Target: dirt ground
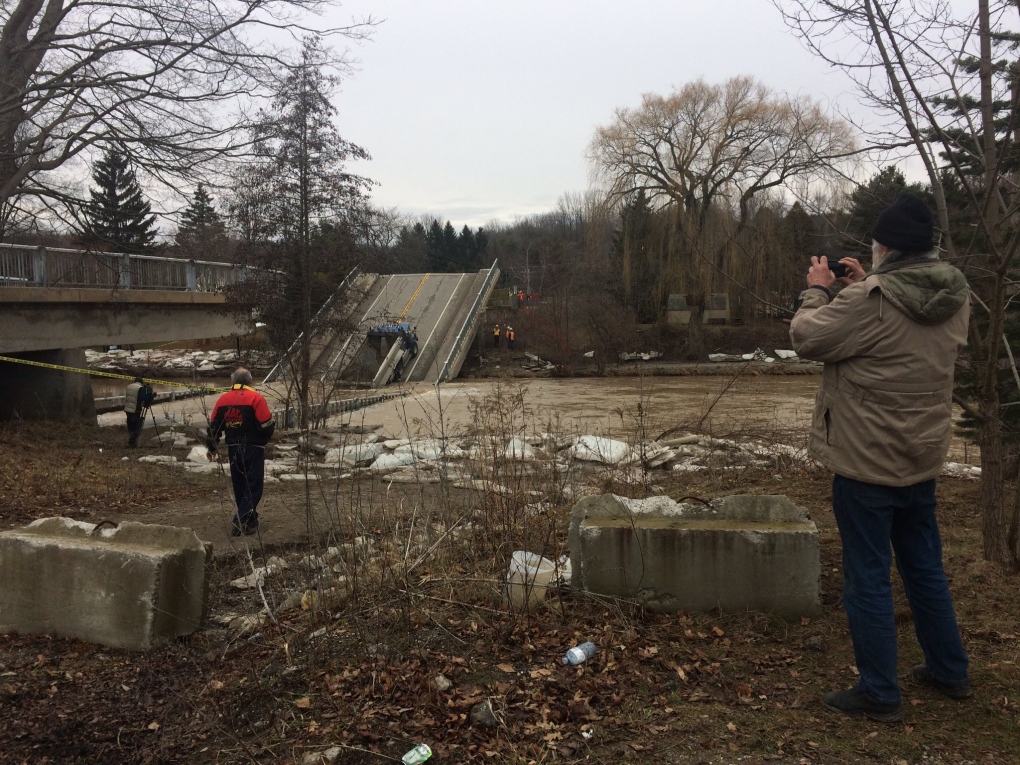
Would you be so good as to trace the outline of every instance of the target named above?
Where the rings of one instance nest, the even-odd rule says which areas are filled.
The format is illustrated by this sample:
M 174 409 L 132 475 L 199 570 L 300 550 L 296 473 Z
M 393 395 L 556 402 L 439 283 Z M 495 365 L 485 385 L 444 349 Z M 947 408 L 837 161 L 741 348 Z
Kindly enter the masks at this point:
M 910 683 L 908 668 L 921 660 L 901 590 L 895 585 L 907 720 L 891 726 L 828 714 L 819 704 L 820 693 L 854 684 L 853 657 L 842 608 L 839 542 L 829 506 L 829 475 L 802 465 L 657 476 L 649 485 L 617 483 L 609 472 L 578 475 L 577 484 L 625 494 L 714 497 L 735 493 L 783 493 L 810 511 L 820 531 L 823 614 L 791 624 L 760 613 L 652 615 L 635 606 L 557 589 L 535 613 L 514 613 L 500 599 L 499 584 L 511 549 L 532 549 L 553 558 L 565 552 L 569 500 L 549 494 L 534 495 L 539 476 L 503 473 L 513 498 L 431 484 L 391 484 L 374 477 L 270 485 L 263 503 L 264 533 L 238 542 L 225 533 L 233 509 L 227 477 L 195 475 L 136 462 L 119 429 L 8 425 L 0 429 L 0 528 L 56 513 L 90 521 L 125 518 L 190 526 L 216 545 L 210 625 L 187 639 L 144 655 L 38 636 L 0 636 L 0 763 L 300 763 L 307 754 L 338 746 L 338 764 L 393 763 L 416 742 L 429 742 L 436 762 L 721 764 L 726 763 L 1013 763 L 1020 748 L 1020 619 L 1014 606 L 1018 580 L 981 560 L 978 482 L 944 478 L 938 488 L 946 564 L 971 665 L 975 698 L 955 703 Z M 812 381 L 799 378 L 773 384 L 754 378 L 727 386 L 724 380 L 669 381 L 534 381 L 527 388 L 535 430 L 552 421 L 564 432 L 651 433 L 697 422 L 717 436 L 743 430 L 794 438 L 810 415 Z M 225 584 L 268 557 L 350 542 L 356 537 L 371 539 L 388 563 L 352 558 L 346 592 L 327 609 L 280 611 L 276 619 L 246 633 L 225 625 L 225 617 L 260 611 L 260 595 Z M 429 388 L 355 415 L 388 435 L 435 433 L 441 410 L 444 428 L 469 432 L 482 424 L 476 406 L 502 394 L 485 384 L 466 384 L 440 401 Z M 398 546 L 431 528 L 470 509 L 479 521 L 465 537 L 438 537 L 432 554 L 415 559 Z M 579 668 L 559 665 L 564 649 L 583 640 L 595 641 L 600 653 Z M 309 585 L 294 567 L 265 593 L 274 602 Z M 493 706 L 495 727 L 470 720 L 471 708 L 488 698 Z M 434 685 L 439 673 L 451 682 L 445 691 Z
M 818 377 L 753 375 L 734 379 L 721 377 L 585 379 L 544 379 L 459 383 L 437 387 L 421 384 L 404 388 L 406 395 L 335 418 L 332 425 L 344 424 L 370 430 L 381 438 L 463 437 L 487 425 L 481 412 L 498 398 L 514 422 L 524 424 L 528 432 L 545 431 L 578 435 L 591 434 L 633 442 L 640 431 L 649 439 L 673 429 L 696 425 L 699 432 L 727 436 L 753 429 L 799 446 L 804 444 Z M 207 479 L 208 488 L 196 499 L 193 492 L 181 499 L 165 502 L 149 513 L 150 522 L 189 526 L 222 551 L 237 549 L 239 543 L 228 536 L 233 504 L 227 472 Z M 263 543 L 273 545 L 296 543 L 305 539 L 309 521 L 304 493 L 269 485 L 261 509 Z M 320 473 L 312 485 L 312 523 L 321 527 L 325 521 L 323 508 L 335 506 L 351 489 L 351 481 L 337 481 L 334 473 Z M 214 397 L 157 406 L 157 423 L 165 435 L 173 422 L 194 426 L 213 405 Z M 142 438 L 146 453 L 166 453 L 155 444 L 151 420 Z M 113 413 L 100 416 L 101 425 L 121 429 L 124 415 Z M 133 513 L 116 507 L 107 514 L 111 520 L 133 520 Z M 178 450 L 174 453 L 182 459 L 187 450 Z M 165 469 L 149 467 L 154 474 Z M 389 492 L 409 491 L 392 487 Z
M 406 386 L 401 397 L 334 418 L 331 422 L 370 430 L 382 438 L 462 437 L 485 427 L 483 411 L 497 399 L 503 399 L 516 423 L 526 423 L 527 432 L 546 431 L 578 435 L 592 434 L 634 442 L 640 432 L 649 440 L 684 427 L 725 438 L 750 431 L 796 447 L 804 447 L 819 376 L 744 375 L 737 377 L 721 376 L 503 380 L 483 380 L 445 385 L 440 389 L 424 384 Z M 192 490 L 184 497 L 165 502 L 151 511 L 151 522 L 189 526 L 222 551 L 237 549 L 239 543 L 228 535 L 233 506 L 228 474 L 208 478 L 199 497 Z M 304 541 L 309 521 L 304 494 L 269 485 L 261 509 L 263 542 L 269 546 Z M 158 406 L 157 426 L 165 431 L 174 423 L 197 427 L 214 404 L 215 396 Z M 330 473 L 317 476 L 310 494 L 318 498 L 311 513 L 313 525 L 323 526 L 323 513 L 314 508 L 332 507 L 351 491 L 351 484 Z M 976 448 L 958 437 L 951 448 L 950 459 L 972 463 L 977 462 Z M 143 439 L 148 453 L 160 453 L 150 420 Z M 100 415 L 101 425 L 122 429 L 122 413 Z M 131 520 L 134 514 L 115 506 L 107 515 L 113 520 Z M 152 474 L 166 471 L 151 466 Z M 177 450 L 181 459 L 187 450 Z

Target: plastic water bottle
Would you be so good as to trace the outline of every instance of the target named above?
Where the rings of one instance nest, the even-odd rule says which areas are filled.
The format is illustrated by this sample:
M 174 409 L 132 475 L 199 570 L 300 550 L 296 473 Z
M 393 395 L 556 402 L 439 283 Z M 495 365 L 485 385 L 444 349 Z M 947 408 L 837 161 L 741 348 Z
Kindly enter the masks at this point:
M 427 744 L 419 744 L 403 755 L 402 762 L 405 765 L 419 765 L 429 759 L 433 752 Z
M 591 642 L 586 642 L 578 646 L 569 649 L 563 659 L 561 660 L 563 664 L 577 665 L 582 663 L 592 656 L 597 652 L 597 648 L 595 644 Z

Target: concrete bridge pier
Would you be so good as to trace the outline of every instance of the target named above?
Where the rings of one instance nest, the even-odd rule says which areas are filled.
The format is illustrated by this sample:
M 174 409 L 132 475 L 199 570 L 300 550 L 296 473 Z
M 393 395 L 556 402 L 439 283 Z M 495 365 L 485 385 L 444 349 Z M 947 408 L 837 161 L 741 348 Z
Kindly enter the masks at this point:
M 55 420 L 95 424 L 97 419 L 89 375 L 31 365 L 0 361 L 0 421 L 19 420 Z M 86 365 L 85 354 L 82 349 L 59 349 L 3 354 L 11 357 L 35 362 L 85 369 Z

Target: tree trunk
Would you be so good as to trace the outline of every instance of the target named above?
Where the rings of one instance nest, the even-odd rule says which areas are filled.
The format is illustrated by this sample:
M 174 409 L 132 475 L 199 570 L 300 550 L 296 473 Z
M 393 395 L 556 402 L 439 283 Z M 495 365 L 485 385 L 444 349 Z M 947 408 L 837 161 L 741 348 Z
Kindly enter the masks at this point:
M 1020 572 L 1020 479 L 1018 479 L 1016 485 L 1007 541 L 1008 553 L 1012 560 L 1011 570 L 1015 573 Z
M 981 497 L 983 512 L 983 550 L 985 559 L 1016 569 L 1018 560 L 1015 550 L 1014 518 L 1007 524 L 1005 509 L 1001 412 L 998 384 L 998 363 L 1000 342 L 1003 334 L 1006 299 L 1005 284 L 1008 264 L 1011 259 L 1007 233 L 1002 231 L 1003 214 L 1001 196 L 993 191 L 999 187 L 1000 171 L 996 142 L 990 12 L 988 0 L 978 0 L 980 56 L 979 81 L 986 197 L 983 216 L 987 230 L 997 235 L 999 241 L 993 241 L 992 246 L 994 280 L 988 305 L 989 319 L 985 342 L 986 358 L 980 361 L 983 366 L 979 391 L 979 411 L 982 416 L 979 431 L 982 470 Z
M 986 560 L 1004 564 L 1009 563 L 1009 558 L 1005 528 L 1005 513 L 1003 491 L 1003 450 L 997 402 L 982 402 L 982 412 L 985 416 L 979 426 L 979 443 L 981 451 L 981 477 L 980 498 L 983 520 L 983 553 Z
M 696 299 L 691 307 L 691 315 L 687 330 L 687 345 L 686 354 L 689 360 L 701 361 L 705 359 L 706 353 L 704 326 L 704 296 L 699 299 Z

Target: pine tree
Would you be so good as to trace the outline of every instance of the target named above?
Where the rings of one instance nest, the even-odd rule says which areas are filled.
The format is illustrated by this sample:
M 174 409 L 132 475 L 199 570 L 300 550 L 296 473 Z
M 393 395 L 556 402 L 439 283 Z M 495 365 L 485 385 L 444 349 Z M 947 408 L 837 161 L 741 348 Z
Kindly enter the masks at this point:
M 848 216 L 842 226 L 845 239 L 842 243 L 846 249 L 862 259 L 870 259 L 870 232 L 880 213 L 894 202 L 899 195 L 905 192 L 911 193 L 923 199 L 930 207 L 934 207 L 934 200 L 929 187 L 919 183 L 907 183 L 905 177 L 896 166 L 892 165 L 881 169 L 865 183 L 854 190 L 850 198 L 850 208 Z
M 661 307 L 655 286 L 661 279 L 660 260 L 661 250 L 656 241 L 655 215 L 643 190 L 639 190 L 621 207 L 619 228 L 615 231 L 610 256 L 620 277 L 617 287 L 623 304 L 636 311 L 639 321 L 648 323 L 656 321 L 659 317 Z
M 476 245 L 474 234 L 466 224 L 462 229 L 458 237 L 458 254 L 457 269 L 461 271 L 467 271 L 472 270 L 474 260 Z
M 458 269 L 457 265 L 458 261 L 458 236 L 451 222 L 447 221 L 442 231 L 442 249 L 443 255 L 441 272 L 456 272 Z
M 337 112 L 330 99 L 339 79 L 328 72 L 330 56 L 317 36 L 304 39 L 300 58 L 283 77 L 270 111 L 263 111 L 253 129 L 257 160 L 242 181 L 245 187 L 238 196 L 256 195 L 262 205 L 264 236 L 297 247 L 298 261 L 306 258 L 315 227 L 323 220 L 344 220 L 359 215 L 372 182 L 347 170 L 348 161 L 370 159 L 365 149 L 341 137 L 334 122 Z M 293 263 L 301 268 L 308 263 Z
M 426 266 L 429 272 L 442 272 L 445 264 L 445 254 L 443 236 L 443 227 L 438 219 L 433 219 L 428 227 L 426 234 L 426 244 L 427 250 Z
M 393 265 L 395 273 L 413 273 L 427 270 L 427 235 L 424 225 L 419 221 L 410 226 L 404 226 L 400 229 L 393 250 Z
M 212 203 L 212 198 L 205 189 L 203 185 L 199 184 L 193 195 L 192 200 L 182 214 L 175 241 L 182 255 L 190 259 L 203 260 L 223 260 L 227 242 L 224 222 Z
M 140 253 L 153 251 L 156 234 L 155 216 L 151 214 L 151 204 L 145 199 L 126 155 L 112 148 L 94 165 L 93 180 L 99 188 L 91 190 L 91 200 L 82 207 L 83 221 L 81 239 L 86 245 L 117 252 Z
M 273 315 L 272 329 L 275 341 L 286 348 L 296 336 L 311 338 L 313 313 L 336 291 L 355 257 L 354 222 L 362 215 L 371 181 L 346 169 L 349 161 L 370 159 L 366 150 L 342 137 L 334 122 L 337 112 L 330 99 L 339 79 L 330 73 L 331 55 L 316 35 L 304 39 L 299 59 L 283 73 L 270 110 L 261 112 L 259 120 L 251 127 L 256 159 L 240 177 L 232 212 L 243 226 L 250 245 L 257 243 L 267 257 L 266 263 L 283 277 L 269 302 L 261 302 L 259 309 Z M 311 345 L 303 341 L 293 362 L 301 427 L 306 427 L 310 421 Z
M 785 246 L 773 263 L 768 264 L 766 282 L 773 285 L 778 302 L 785 307 L 796 308 L 798 296 L 805 287 L 804 274 L 811 262 L 810 257 L 830 253 L 815 221 L 805 208 L 798 202 L 794 202 L 782 220 L 781 232 Z

